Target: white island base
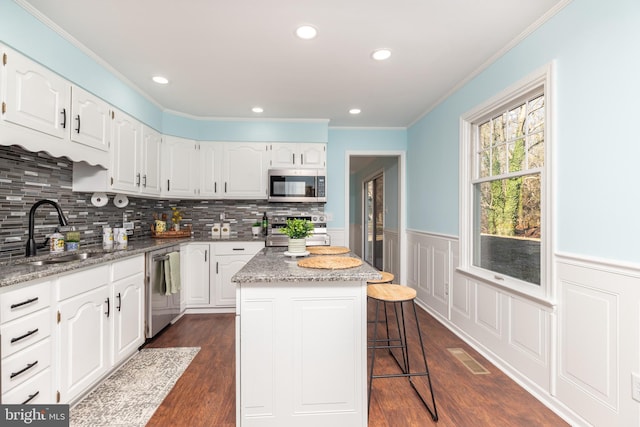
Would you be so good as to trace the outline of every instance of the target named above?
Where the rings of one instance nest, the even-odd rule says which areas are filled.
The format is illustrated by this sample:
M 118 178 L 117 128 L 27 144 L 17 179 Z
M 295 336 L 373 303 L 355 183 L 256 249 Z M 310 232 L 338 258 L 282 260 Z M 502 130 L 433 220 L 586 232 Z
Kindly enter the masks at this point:
M 312 281 L 290 282 L 273 282 L 237 283 L 236 345 L 236 425 L 243 427 L 367 427 L 367 406 L 366 281 Z

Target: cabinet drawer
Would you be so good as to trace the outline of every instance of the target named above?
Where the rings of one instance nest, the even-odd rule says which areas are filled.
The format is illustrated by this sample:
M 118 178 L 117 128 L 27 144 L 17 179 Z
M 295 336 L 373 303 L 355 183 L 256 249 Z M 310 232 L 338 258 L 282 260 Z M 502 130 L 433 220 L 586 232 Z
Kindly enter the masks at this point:
M 47 368 L 42 371 L 28 380 L 10 390 L 2 395 L 2 404 L 51 404 L 55 403 L 54 393 L 52 383 L 52 377 L 51 368 Z
M 113 263 L 111 267 L 112 281 L 117 281 L 136 274 L 140 273 L 144 273 L 144 255 L 128 258 L 124 260 Z
M 32 285 L 2 294 L 0 294 L 0 324 L 37 311 L 50 305 L 51 287 L 51 282 L 48 281 Z
M 229 242 L 227 243 L 217 243 L 213 244 L 214 250 L 215 255 L 242 255 L 244 254 L 252 256 L 258 252 L 265 247 L 264 242 Z
M 49 336 L 51 332 L 51 325 L 53 321 L 51 317 L 51 310 L 47 308 L 20 318 L 11 322 L 3 324 L 0 328 L 0 333 L 1 357 L 4 358 L 24 349 L 33 344 Z
M 1 384 L 3 392 L 7 392 L 17 386 L 32 378 L 38 373 L 49 367 L 51 363 L 51 357 L 52 351 L 50 338 L 47 338 L 22 351 L 16 353 L 2 360 L 2 373 Z
M 58 301 L 60 301 L 105 285 L 109 283 L 109 265 L 103 265 L 79 272 L 66 275 L 59 277 L 57 289 L 58 295 Z

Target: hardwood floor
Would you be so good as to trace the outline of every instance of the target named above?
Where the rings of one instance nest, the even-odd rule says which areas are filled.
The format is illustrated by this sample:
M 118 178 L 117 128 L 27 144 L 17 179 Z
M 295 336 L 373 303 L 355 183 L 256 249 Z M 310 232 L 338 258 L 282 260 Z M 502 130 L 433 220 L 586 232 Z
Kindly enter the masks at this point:
M 369 422 L 370 427 L 438 426 L 442 427 L 519 426 L 567 426 L 565 422 L 491 364 L 424 311 L 418 308 L 419 320 L 423 335 L 436 401 L 439 418 L 437 423 L 433 421 L 405 378 L 374 379 Z M 149 422 L 147 426 L 200 426 L 235 427 L 235 314 L 214 314 L 209 315 L 186 315 L 146 346 L 158 347 L 199 346 L 201 350 Z M 486 375 L 474 375 L 448 352 L 447 348 L 463 348 L 491 373 Z M 389 372 L 398 368 L 386 351 L 380 350 L 376 354 L 376 372 Z M 408 321 L 409 346 L 413 346 L 411 353 L 412 366 L 417 366 L 418 351 L 415 324 Z M 414 381 L 419 384 L 427 379 L 418 377 Z M 428 388 L 425 393 L 428 400 Z

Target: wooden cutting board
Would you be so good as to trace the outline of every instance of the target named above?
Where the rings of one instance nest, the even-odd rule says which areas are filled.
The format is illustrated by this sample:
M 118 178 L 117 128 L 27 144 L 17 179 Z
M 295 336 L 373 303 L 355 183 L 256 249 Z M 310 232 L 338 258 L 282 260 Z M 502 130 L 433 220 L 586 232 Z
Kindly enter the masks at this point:
M 310 254 L 321 255 L 333 255 L 344 254 L 350 252 L 350 249 L 345 247 L 339 246 L 307 246 L 307 250 Z
M 362 260 L 352 257 L 330 256 L 317 256 L 302 259 L 297 262 L 298 266 L 307 268 L 326 269 L 344 269 L 356 267 L 362 265 Z

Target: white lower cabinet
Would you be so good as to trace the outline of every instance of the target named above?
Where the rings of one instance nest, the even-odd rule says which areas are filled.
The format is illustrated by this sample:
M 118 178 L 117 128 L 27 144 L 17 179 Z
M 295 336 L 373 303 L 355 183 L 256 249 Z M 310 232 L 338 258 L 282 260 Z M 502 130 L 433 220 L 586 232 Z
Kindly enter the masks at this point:
M 58 303 L 58 387 L 60 403 L 70 403 L 86 392 L 105 376 L 122 361 L 135 352 L 144 341 L 144 254 L 59 277 L 57 289 Z
M 41 280 L 4 293 L 0 293 L 0 317 L 1 381 L 0 388 L 2 392 L 1 401 L 5 404 L 29 404 L 50 403 L 54 401 L 54 384 L 52 380 L 52 360 L 54 356 L 53 341 L 51 334 L 54 318 L 50 305 L 52 289 L 51 280 Z
M 106 265 L 62 276 L 58 279 L 58 294 L 60 302 L 58 306 L 59 320 L 59 389 L 61 402 L 67 403 L 84 391 L 104 376 L 111 366 L 111 326 L 112 301 L 110 300 L 109 277 L 109 267 Z
M 134 353 L 144 342 L 144 254 L 113 262 L 101 264 L 75 272 L 20 285 L 11 290 L 0 289 L 0 322 L 1 378 L 2 404 L 36 404 L 71 403 L 89 390 L 123 361 Z
M 235 307 L 236 285 L 231 279 L 248 261 L 264 247 L 264 242 L 260 241 L 201 243 L 190 243 L 182 250 L 183 258 L 182 280 L 186 295 L 187 308 L 194 312 L 198 309 L 226 309 Z
M 206 243 L 193 243 L 187 245 L 181 249 L 181 270 L 183 287 L 185 288 L 186 302 L 186 308 L 210 305 L 209 265 L 210 251 L 210 244 Z
M 113 290 L 113 317 L 114 321 L 113 352 L 113 363 L 117 365 L 137 350 L 137 348 L 145 342 L 144 324 L 145 300 L 144 277 L 144 257 L 134 257 L 111 265 L 111 275 Z

